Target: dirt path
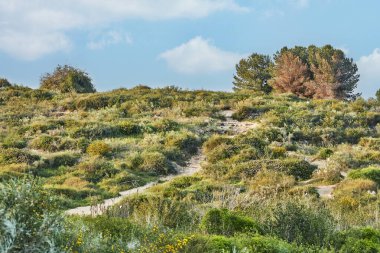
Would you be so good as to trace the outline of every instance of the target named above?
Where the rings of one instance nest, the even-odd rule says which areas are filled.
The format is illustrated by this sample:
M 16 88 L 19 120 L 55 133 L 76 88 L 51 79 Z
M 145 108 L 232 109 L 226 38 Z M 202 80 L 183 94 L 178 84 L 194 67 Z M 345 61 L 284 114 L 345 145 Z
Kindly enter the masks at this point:
M 170 181 L 178 177 L 185 176 L 190 176 L 196 173 L 201 170 L 201 164 L 205 158 L 203 154 L 200 151 L 197 155 L 193 156 L 185 167 L 182 167 L 176 164 L 177 174 L 160 177 L 157 181 L 151 182 L 145 185 L 125 191 L 119 192 L 119 196 L 114 198 L 104 200 L 102 203 L 96 205 L 90 206 L 84 206 L 70 209 L 65 212 L 68 215 L 90 215 L 94 216 L 99 215 L 103 213 L 110 207 L 116 204 L 121 201 L 124 197 L 129 195 L 141 193 L 150 188 L 164 181 Z M 246 122 L 240 122 L 232 119 L 233 111 L 222 111 L 221 113 L 226 117 L 226 121 L 222 122 L 218 127 L 222 132 L 230 132 L 232 137 L 238 134 L 243 133 L 258 126 L 258 123 Z
M 143 192 L 148 189 L 164 181 L 170 181 L 178 177 L 183 176 L 189 176 L 194 174 L 201 169 L 201 164 L 204 159 L 203 154 L 199 153 L 191 158 L 187 166 L 183 167 L 176 165 L 177 169 L 177 174 L 160 177 L 157 181 L 151 182 L 143 186 L 138 187 L 125 191 L 119 192 L 120 196 L 113 198 L 104 200 L 102 203 L 92 206 L 83 206 L 68 210 L 65 213 L 69 215 L 90 215 L 94 216 L 99 215 L 103 213 L 110 207 L 116 204 L 122 200 L 126 196 Z
M 321 199 L 332 199 L 333 197 L 333 191 L 337 185 L 338 184 L 335 184 L 331 185 L 319 185 L 315 186 L 316 189 Z M 313 165 L 314 165 L 318 167 L 318 169 L 325 169 L 327 166 L 327 161 L 325 160 L 317 160 L 313 161 L 308 161 Z M 341 176 L 344 178 L 348 177 L 347 176 L 347 173 L 345 172 L 341 172 Z M 306 183 L 307 183 L 307 181 L 303 182 Z M 312 182 L 311 180 L 308 181 Z

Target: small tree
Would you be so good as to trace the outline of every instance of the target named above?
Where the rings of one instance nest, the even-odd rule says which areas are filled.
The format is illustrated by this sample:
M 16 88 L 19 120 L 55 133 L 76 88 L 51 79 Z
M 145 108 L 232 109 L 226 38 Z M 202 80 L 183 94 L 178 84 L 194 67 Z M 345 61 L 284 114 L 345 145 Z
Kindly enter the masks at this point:
M 40 89 L 46 89 L 51 90 L 63 93 L 68 93 L 72 92 L 77 93 L 92 93 L 96 91 L 92 83 L 90 78 L 87 73 L 79 69 L 66 65 L 62 66 L 58 65 L 54 72 L 52 74 L 48 73 L 44 75 L 41 79 L 41 84 Z
M 233 82 L 235 90 L 248 90 L 261 91 L 266 93 L 270 92 L 272 88 L 268 85 L 268 81 L 271 77 L 271 68 L 273 64 L 269 56 L 255 53 L 245 59 L 240 60 L 239 64 L 236 65 L 236 75 L 234 75 L 234 82 Z
M 8 80 L 4 78 L 0 78 L 0 89 L 8 87 L 12 86 L 11 85 L 11 84 Z

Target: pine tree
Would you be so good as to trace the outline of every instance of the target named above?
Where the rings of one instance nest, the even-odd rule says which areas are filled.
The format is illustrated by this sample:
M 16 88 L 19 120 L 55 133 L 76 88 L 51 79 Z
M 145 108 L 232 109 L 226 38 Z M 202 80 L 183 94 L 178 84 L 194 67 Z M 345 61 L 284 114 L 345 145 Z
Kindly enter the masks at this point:
M 273 65 L 270 56 L 254 53 L 252 55 L 245 59 L 240 60 L 239 64 L 236 65 L 236 75 L 234 75 L 234 90 L 248 90 L 261 91 L 266 93 L 270 92 L 272 88 L 268 85 L 268 81 L 271 77 L 271 69 Z

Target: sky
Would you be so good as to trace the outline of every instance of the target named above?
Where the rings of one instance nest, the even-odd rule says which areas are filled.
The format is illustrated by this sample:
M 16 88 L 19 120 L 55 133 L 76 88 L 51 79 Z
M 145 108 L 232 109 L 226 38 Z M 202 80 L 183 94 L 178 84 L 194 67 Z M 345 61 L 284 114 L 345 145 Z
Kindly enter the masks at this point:
M 380 87 L 380 0 L 171 0 L 0 0 L 0 76 L 7 78 L 11 82 L 37 88 L 41 77 L 45 73 L 52 72 L 57 65 L 67 64 L 86 71 L 99 91 L 104 91 L 124 87 L 128 88 L 141 84 L 157 87 L 173 85 L 187 89 L 232 90 L 232 83 L 236 62 L 254 52 L 271 55 L 284 46 L 292 47 L 296 45 L 305 46 L 312 44 L 319 46 L 329 44 L 341 49 L 357 63 L 361 77 L 358 89 L 366 97 L 372 97 Z

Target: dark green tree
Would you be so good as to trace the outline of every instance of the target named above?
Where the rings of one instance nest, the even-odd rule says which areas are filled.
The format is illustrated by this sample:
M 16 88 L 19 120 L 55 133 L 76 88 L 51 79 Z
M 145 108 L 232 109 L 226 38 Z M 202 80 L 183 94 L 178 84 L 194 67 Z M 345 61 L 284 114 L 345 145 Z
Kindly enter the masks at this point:
M 379 101 L 380 103 L 380 89 L 378 90 L 377 90 L 375 94 L 377 101 Z
M 0 89 L 3 88 L 10 87 L 11 85 L 11 84 L 8 80 L 4 78 L 0 78 Z
M 247 90 L 260 91 L 268 93 L 273 89 L 269 86 L 268 81 L 271 77 L 271 69 L 273 65 L 271 58 L 269 56 L 255 53 L 254 53 L 247 58 L 245 58 L 240 60 L 239 64 L 236 65 L 236 72 L 233 83 L 235 87 L 234 86 L 234 90 Z
M 71 66 L 65 65 L 64 66 L 58 65 L 54 72 L 52 74 L 48 73 L 44 75 L 41 79 L 41 83 L 40 88 L 59 92 L 64 93 L 72 93 L 70 92 L 79 93 L 92 93 L 96 92 L 91 80 L 87 73 L 79 69 L 75 68 Z

